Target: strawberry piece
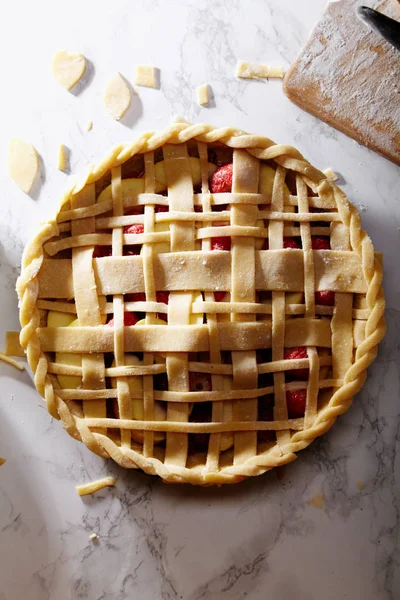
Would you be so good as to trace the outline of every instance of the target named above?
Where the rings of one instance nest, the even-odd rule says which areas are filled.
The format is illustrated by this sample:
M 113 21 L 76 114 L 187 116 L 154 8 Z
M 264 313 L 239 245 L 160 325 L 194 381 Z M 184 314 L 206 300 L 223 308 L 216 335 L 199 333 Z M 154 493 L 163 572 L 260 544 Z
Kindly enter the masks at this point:
M 144 226 L 141 222 L 140 224 L 134 224 L 127 226 L 124 227 L 124 233 L 127 234 L 142 234 L 144 231 Z
M 227 236 L 223 237 L 222 236 L 220 237 L 211 238 L 211 250 L 213 250 L 230 251 L 231 247 L 231 238 Z
M 315 294 L 315 301 L 317 305 L 330 306 L 334 306 L 335 297 L 334 292 L 328 290 L 325 290 L 321 291 L 317 291 Z
M 146 297 L 145 293 L 131 293 L 125 295 L 125 301 L 130 302 L 142 302 L 146 301 Z
M 299 418 L 303 417 L 305 413 L 307 394 L 307 389 L 300 389 L 302 390 L 286 391 L 286 397 L 288 414 L 289 418 Z
M 228 193 L 232 191 L 233 166 L 233 162 L 225 165 L 218 168 L 214 173 L 211 178 L 210 184 L 210 188 L 212 193 Z
M 156 213 L 167 212 L 169 211 L 169 207 L 164 205 L 155 205 L 155 211 Z
M 205 373 L 189 372 L 189 385 L 190 391 L 211 391 L 211 374 Z
M 220 302 L 223 301 L 226 295 L 226 292 L 224 291 L 216 291 L 218 292 L 214 292 L 214 298 L 216 302 Z
M 284 237 L 283 240 L 283 248 L 286 249 L 301 249 L 301 244 L 296 238 L 290 237 Z
M 296 347 L 294 348 L 288 348 L 284 350 L 284 360 L 292 360 L 308 358 L 307 349 L 304 347 Z M 309 369 L 292 369 L 287 371 L 286 370 L 287 375 L 295 379 L 306 380 L 308 379 Z
M 100 258 L 105 257 L 112 256 L 112 250 L 111 246 L 95 246 L 93 253 L 93 258 Z
M 161 303 L 168 304 L 169 302 L 169 292 L 163 291 L 160 291 L 156 292 L 156 301 Z
M 124 312 L 124 326 L 131 326 L 135 325 L 138 321 L 138 319 L 135 313 L 129 312 Z M 114 318 L 112 318 L 107 324 L 108 326 L 113 327 L 114 325 Z
M 330 241 L 329 237 L 323 236 L 313 236 L 311 241 L 312 243 L 312 249 L 315 250 L 329 250 L 330 248 Z

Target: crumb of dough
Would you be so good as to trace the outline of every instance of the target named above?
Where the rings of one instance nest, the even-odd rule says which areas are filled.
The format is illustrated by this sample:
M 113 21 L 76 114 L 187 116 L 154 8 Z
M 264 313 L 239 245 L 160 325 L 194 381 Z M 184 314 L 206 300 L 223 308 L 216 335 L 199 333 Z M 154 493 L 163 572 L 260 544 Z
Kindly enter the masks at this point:
M 6 459 L 1 457 L 0 458 L 0 466 L 2 466 L 6 461 Z
M 321 491 L 312 498 L 307 502 L 308 505 L 312 507 L 320 510 L 323 508 L 324 504 L 324 495 Z
M 67 90 L 69 90 L 77 84 L 85 72 L 86 64 L 86 60 L 84 56 L 78 53 L 70 53 L 64 50 L 57 52 L 53 58 L 52 65 L 52 71 L 55 78 L 59 84 Z
M 98 535 L 96 533 L 92 533 L 89 535 L 89 539 L 93 540 L 93 541 L 98 539 Z
M 20 331 L 6 331 L 5 342 L 5 353 L 7 356 L 20 357 L 25 357 L 25 353 L 19 341 Z
M 363 481 L 359 480 L 356 482 L 356 486 L 359 491 L 363 490 L 365 487 L 365 483 Z
M 1 352 L 0 353 L 0 360 L 7 363 L 21 371 L 25 370 L 24 369 L 24 366 L 14 359 Z
M 64 144 L 60 144 L 58 151 L 58 162 L 57 166 L 58 170 L 63 171 L 65 171 L 67 167 L 67 150 Z
M 136 70 L 134 81 L 136 85 L 145 87 L 156 88 L 157 86 L 157 81 L 156 68 L 152 66 L 144 65 L 137 65 Z
M 129 87 L 119 73 L 116 73 L 112 79 L 107 84 L 104 95 L 104 104 L 107 111 L 113 118 L 117 120 L 121 119 L 130 106 L 131 100 L 131 93 Z
M 265 64 L 250 63 L 243 61 L 239 61 L 236 68 L 236 77 L 241 78 L 253 79 L 272 78 L 283 78 L 284 74 L 283 66 L 269 66 Z
M 196 90 L 197 101 L 199 105 L 204 106 L 202 105 L 207 105 L 209 102 L 209 88 L 208 84 L 204 84 L 197 87 Z
M 88 132 L 92 130 L 93 126 L 93 121 L 89 121 L 86 126 L 86 131 Z
M 323 171 L 329 181 L 334 182 L 338 180 L 339 178 L 338 176 L 333 169 L 329 167 Z
M 32 187 L 37 174 L 39 170 L 39 162 L 37 153 L 35 149 L 30 143 L 21 139 L 13 138 L 10 143 L 8 155 L 8 170 L 10 176 L 22 191 L 29 193 Z
M 106 487 L 111 487 L 115 485 L 115 478 L 110 476 L 99 480 L 76 486 L 77 493 L 81 496 L 86 495 L 92 494 Z

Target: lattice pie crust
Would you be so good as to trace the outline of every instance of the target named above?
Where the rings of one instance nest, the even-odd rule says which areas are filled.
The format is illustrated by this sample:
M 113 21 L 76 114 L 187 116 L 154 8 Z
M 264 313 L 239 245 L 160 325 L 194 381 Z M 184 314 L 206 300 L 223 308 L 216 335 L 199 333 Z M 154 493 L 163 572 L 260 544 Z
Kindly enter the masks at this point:
M 294 460 L 297 453 L 330 428 L 338 416 L 348 410 L 354 394 L 360 390 L 385 329 L 381 265 L 361 224 L 359 215 L 343 193 L 295 149 L 236 129 L 178 123 L 161 132 L 147 132 L 132 143 L 119 145 L 66 191 L 55 219 L 46 223 L 26 248 L 17 287 L 20 300 L 21 342 L 35 376 L 36 389 L 45 397 L 50 414 L 63 421 L 66 430 L 100 456 L 111 457 L 123 467 L 141 469 L 170 481 L 198 484 L 233 483 Z M 230 191 L 209 192 L 213 175 L 221 167 L 233 173 Z

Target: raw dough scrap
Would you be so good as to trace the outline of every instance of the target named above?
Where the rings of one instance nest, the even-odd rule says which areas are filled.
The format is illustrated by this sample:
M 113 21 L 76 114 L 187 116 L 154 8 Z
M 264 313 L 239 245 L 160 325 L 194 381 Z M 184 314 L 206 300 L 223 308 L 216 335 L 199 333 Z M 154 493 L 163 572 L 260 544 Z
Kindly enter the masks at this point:
M 204 84 L 197 87 L 196 90 L 197 101 L 199 105 L 204 106 L 202 105 L 207 105 L 209 102 L 209 88 L 208 84 Z
M 92 533 L 89 535 L 89 539 L 93 540 L 93 541 L 98 539 L 98 537 L 96 533 Z
M 6 461 L 7 460 L 1 457 L 0 458 L 0 466 L 2 466 Z
M 86 131 L 88 132 L 92 130 L 93 126 L 93 121 L 89 121 L 86 126 Z
M 323 509 L 324 503 L 324 495 L 321 491 L 312 498 L 307 502 L 309 506 L 310 506 L 319 510 Z
M 111 487 L 115 485 L 115 478 L 110 476 L 99 480 L 76 486 L 77 493 L 81 496 L 86 495 L 92 494 L 106 487 Z
M 329 167 L 323 171 L 329 181 L 334 182 L 338 180 L 339 178 L 337 174 L 335 172 L 331 167 Z
M 129 88 L 124 80 L 118 72 L 108 83 L 105 90 L 104 99 L 105 108 L 112 117 L 117 120 L 121 119 L 129 107 L 131 102 L 131 93 Z
M 236 68 L 236 77 L 241 78 L 257 79 L 266 78 L 283 78 L 284 74 L 283 70 L 283 66 L 269 66 L 265 64 L 250 63 L 242 61 L 239 61 Z
M 137 65 L 136 72 L 134 81 L 136 85 L 153 88 L 156 88 L 157 86 L 156 68 L 152 66 L 142 65 Z
M 52 71 L 55 78 L 59 84 L 63 86 L 67 90 L 69 90 L 77 84 L 85 72 L 86 64 L 86 60 L 84 56 L 78 53 L 70 53 L 64 50 L 57 52 L 52 61 Z
M 29 194 L 39 169 L 39 162 L 37 153 L 35 149 L 30 143 L 21 139 L 13 138 L 10 143 L 8 157 L 8 170 L 10 176 L 22 191 Z
M 7 363 L 21 371 L 24 370 L 24 366 L 14 359 L 1 352 L 0 353 L 0 360 Z
M 60 144 L 58 152 L 58 164 L 57 166 L 60 171 L 65 171 L 65 170 L 67 166 L 67 154 L 65 146 L 62 144 Z

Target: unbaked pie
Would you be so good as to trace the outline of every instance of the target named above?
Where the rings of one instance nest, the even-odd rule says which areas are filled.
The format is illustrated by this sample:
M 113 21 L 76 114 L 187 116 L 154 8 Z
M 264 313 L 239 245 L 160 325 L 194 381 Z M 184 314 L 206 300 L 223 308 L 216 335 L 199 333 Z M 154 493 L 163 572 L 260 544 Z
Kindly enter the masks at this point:
M 330 428 L 338 416 L 346 411 L 362 386 L 385 330 L 381 267 L 358 214 L 342 192 L 295 149 L 236 129 L 178 123 L 161 132 L 147 132 L 132 143 L 120 144 L 67 190 L 55 219 L 46 223 L 26 248 L 17 287 L 20 300 L 21 342 L 50 413 L 62 421 L 66 430 L 100 456 L 111 457 L 124 467 L 141 469 L 169 481 L 199 484 L 234 483 L 296 459 L 296 453 Z

